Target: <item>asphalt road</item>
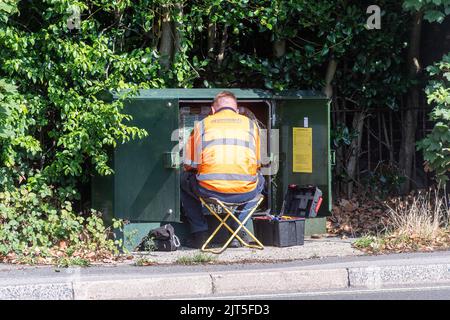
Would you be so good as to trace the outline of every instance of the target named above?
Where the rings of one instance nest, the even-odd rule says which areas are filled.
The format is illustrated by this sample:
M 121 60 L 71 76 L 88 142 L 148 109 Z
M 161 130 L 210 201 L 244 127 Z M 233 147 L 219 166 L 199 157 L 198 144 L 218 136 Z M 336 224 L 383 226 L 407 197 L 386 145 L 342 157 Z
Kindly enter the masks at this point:
M 316 292 L 287 293 L 271 294 L 264 294 L 244 295 L 214 297 L 214 299 L 245 300 L 450 300 L 450 286 L 447 284 L 438 285 L 433 283 L 433 285 L 396 287 L 375 289 L 354 289 L 332 290 Z M 210 297 L 206 299 L 212 299 Z

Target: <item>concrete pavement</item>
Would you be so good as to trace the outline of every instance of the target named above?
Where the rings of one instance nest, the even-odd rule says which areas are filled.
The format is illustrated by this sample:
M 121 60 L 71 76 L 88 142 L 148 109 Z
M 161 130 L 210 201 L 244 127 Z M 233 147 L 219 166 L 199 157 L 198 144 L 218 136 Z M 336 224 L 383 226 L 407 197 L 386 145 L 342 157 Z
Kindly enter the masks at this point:
M 6 265 L 0 265 L 0 299 L 151 299 L 219 297 L 232 294 L 237 295 L 284 293 L 295 293 L 353 288 L 379 289 L 394 285 L 413 285 L 440 283 L 450 283 L 450 252 L 444 252 L 374 256 L 358 256 L 342 258 L 337 257 L 331 258 L 296 261 L 284 263 L 183 266 L 156 266 L 140 267 L 125 265 L 58 269 L 54 267 L 26 267 Z
M 336 237 L 325 237 L 318 239 L 313 239 L 310 237 L 305 237 L 304 245 L 300 246 L 284 247 L 283 248 L 266 246 L 263 250 L 243 248 L 229 248 L 219 255 L 214 256 L 215 262 L 222 263 L 257 262 L 275 262 L 310 259 L 313 258 L 356 256 L 365 254 L 363 252 L 352 247 L 352 243 L 356 240 L 355 238 L 343 239 Z M 168 264 L 175 263 L 178 258 L 189 256 L 199 251 L 197 250 L 184 247 L 176 251 L 170 252 L 163 252 L 135 253 L 136 258 L 143 257 L 159 264 Z

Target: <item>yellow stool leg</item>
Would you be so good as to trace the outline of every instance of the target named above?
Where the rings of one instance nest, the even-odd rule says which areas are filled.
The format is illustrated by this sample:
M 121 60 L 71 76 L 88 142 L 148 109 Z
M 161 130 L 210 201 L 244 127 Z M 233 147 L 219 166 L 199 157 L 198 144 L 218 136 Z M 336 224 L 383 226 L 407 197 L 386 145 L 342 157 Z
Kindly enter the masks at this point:
M 238 224 L 238 228 L 233 232 L 231 228 L 227 225 L 226 225 L 232 234 L 224 246 L 228 246 L 228 245 L 232 240 L 235 236 L 244 246 L 251 248 L 262 249 L 260 250 L 264 249 L 264 247 L 260 241 L 245 227 L 246 222 L 250 219 L 254 212 L 262 201 L 264 199 L 261 197 L 258 202 L 248 214 L 242 222 L 221 202 L 218 199 L 218 202 L 224 209 Z M 240 230 L 240 229 L 244 229 L 251 238 L 255 241 L 257 245 L 252 245 L 247 243 L 240 238 L 237 234 Z
M 228 213 L 223 220 L 200 196 L 201 201 L 207 208 L 220 222 L 219 226 L 215 230 L 203 245 L 201 249 L 203 251 L 218 254 L 224 251 L 228 246 L 232 239 L 237 238 L 245 247 L 260 249 L 264 249 L 264 247 L 260 241 L 245 227 L 245 224 L 250 218 L 261 202 L 262 202 L 263 198 L 261 197 L 258 202 L 248 214 L 245 219 L 241 222 L 221 201 L 218 201 L 219 205 Z M 222 226 L 225 226 L 232 234 L 226 242 L 220 249 L 216 250 L 206 247 L 218 232 Z M 244 229 L 251 238 L 255 241 L 257 245 L 253 245 L 249 244 L 242 240 L 238 233 L 240 229 Z M 231 216 L 238 224 L 238 228 L 234 231 L 225 221 Z
M 219 254 L 225 250 L 227 246 L 227 245 L 222 246 L 221 248 L 216 250 L 211 248 L 206 248 L 206 247 L 211 241 L 215 236 L 221 228 L 223 226 L 227 227 L 232 234 L 233 230 L 226 224 L 226 220 L 230 217 L 230 213 L 231 212 L 227 211 L 227 214 L 223 220 L 201 197 L 200 199 L 201 201 L 212 214 L 220 221 L 219 225 L 205 242 L 202 247 L 201 250 L 205 252 L 209 252 L 217 254 Z M 236 237 L 242 242 L 243 240 L 238 236 Z

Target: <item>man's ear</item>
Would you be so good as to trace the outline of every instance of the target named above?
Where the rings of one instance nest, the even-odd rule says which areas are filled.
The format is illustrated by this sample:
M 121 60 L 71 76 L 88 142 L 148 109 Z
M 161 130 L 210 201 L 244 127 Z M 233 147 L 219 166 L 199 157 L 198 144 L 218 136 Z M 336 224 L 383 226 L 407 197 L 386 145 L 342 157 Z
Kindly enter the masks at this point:
M 215 114 L 215 110 L 213 106 L 211 106 L 211 114 Z

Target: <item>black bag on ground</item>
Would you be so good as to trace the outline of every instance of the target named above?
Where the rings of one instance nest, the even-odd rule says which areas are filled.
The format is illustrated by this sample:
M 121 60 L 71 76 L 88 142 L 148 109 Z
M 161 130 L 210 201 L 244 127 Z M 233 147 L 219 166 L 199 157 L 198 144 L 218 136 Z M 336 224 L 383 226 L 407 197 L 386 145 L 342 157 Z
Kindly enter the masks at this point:
M 148 251 L 152 250 L 159 251 L 176 251 L 180 244 L 179 240 L 175 233 L 173 226 L 169 224 L 157 228 L 150 231 L 148 235 L 142 240 L 138 247 L 138 251 Z

